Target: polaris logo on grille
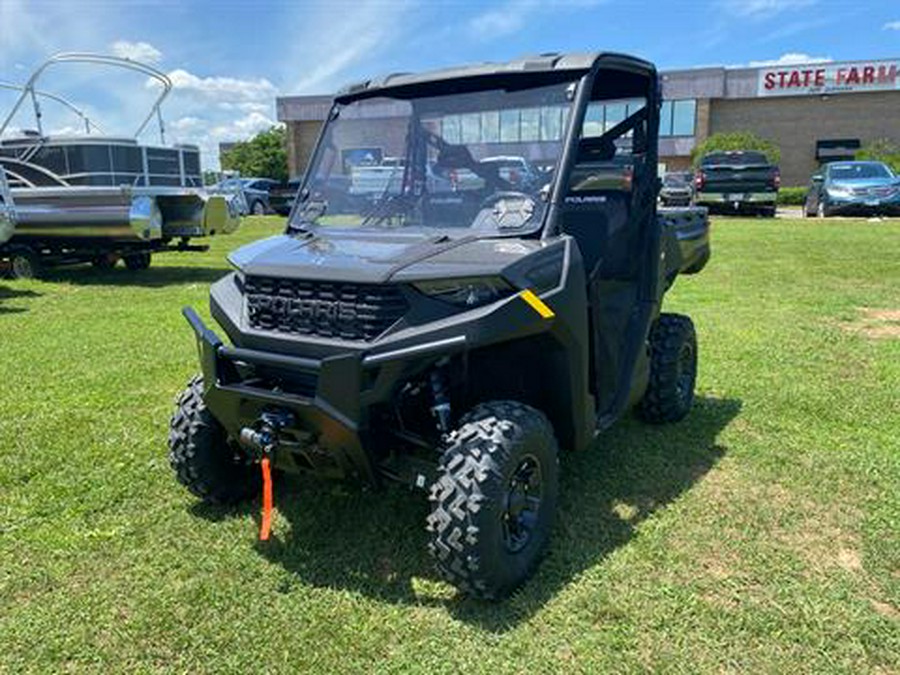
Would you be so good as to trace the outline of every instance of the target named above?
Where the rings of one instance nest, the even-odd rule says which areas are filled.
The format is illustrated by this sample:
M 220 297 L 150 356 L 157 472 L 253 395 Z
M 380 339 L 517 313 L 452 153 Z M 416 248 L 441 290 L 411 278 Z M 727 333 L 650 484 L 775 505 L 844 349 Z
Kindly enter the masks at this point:
M 258 296 L 254 296 L 250 305 L 250 313 L 252 318 L 262 313 L 269 313 L 277 317 L 294 318 L 310 321 L 324 322 L 343 321 L 354 321 L 357 317 L 357 311 L 354 303 L 306 298 L 302 299 Z

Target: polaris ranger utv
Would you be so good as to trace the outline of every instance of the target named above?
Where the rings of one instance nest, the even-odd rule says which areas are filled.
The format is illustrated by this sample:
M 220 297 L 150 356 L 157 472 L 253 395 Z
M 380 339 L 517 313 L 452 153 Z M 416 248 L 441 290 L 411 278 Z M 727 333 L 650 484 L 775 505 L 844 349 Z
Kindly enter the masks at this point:
M 196 335 L 202 371 L 180 396 L 170 427 L 170 460 L 179 480 L 204 501 L 227 504 L 263 492 L 262 538 L 268 537 L 272 468 L 362 481 L 374 486 L 393 480 L 426 490 L 432 506 L 426 523 L 430 550 L 443 577 L 478 598 L 501 598 L 530 576 L 548 542 L 558 496 L 559 450 L 579 450 L 634 405 L 649 423 L 675 422 L 687 414 L 692 404 L 697 362 L 696 332 L 688 316 L 661 313 L 662 298 L 679 273 L 698 273 L 710 255 L 705 209 L 656 210 L 659 85 L 654 65 L 629 56 L 601 53 L 588 55 L 545 55 L 500 65 L 480 65 L 419 75 L 399 74 L 349 87 L 337 95 L 283 234 L 248 245 L 229 256 L 235 271 L 211 286 L 210 312 L 229 340 L 220 339 L 189 307 L 183 311 Z M 384 155 L 400 158 L 379 194 L 353 199 L 345 158 L 361 148 L 380 148 Z M 516 181 L 495 162 L 479 161 L 497 155 L 521 157 L 535 167 L 536 181 Z

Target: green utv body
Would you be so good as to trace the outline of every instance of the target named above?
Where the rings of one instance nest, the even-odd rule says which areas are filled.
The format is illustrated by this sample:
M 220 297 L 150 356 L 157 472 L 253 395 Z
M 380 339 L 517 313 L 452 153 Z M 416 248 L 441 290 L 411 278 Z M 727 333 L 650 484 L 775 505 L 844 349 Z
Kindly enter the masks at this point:
M 544 55 L 504 64 L 480 65 L 419 75 L 398 74 L 348 87 L 337 95 L 283 234 L 248 245 L 229 256 L 236 270 L 211 287 L 210 309 L 224 336 L 206 327 L 190 308 L 184 312 L 197 337 L 201 371 L 183 394 L 171 423 L 170 459 L 180 481 L 205 501 L 228 503 L 259 493 L 259 462 L 266 458 L 278 469 L 360 481 L 377 486 L 392 480 L 426 490 L 432 507 L 426 523 L 430 550 L 442 575 L 469 594 L 494 599 L 508 594 L 529 577 L 547 546 L 557 500 L 560 453 L 582 449 L 633 405 L 648 422 L 675 422 L 687 414 L 692 403 L 697 359 L 696 335 L 689 317 L 661 313 L 662 298 L 679 273 L 699 273 L 710 256 L 705 209 L 656 209 L 659 84 L 654 65 L 631 56 L 603 53 L 584 55 Z

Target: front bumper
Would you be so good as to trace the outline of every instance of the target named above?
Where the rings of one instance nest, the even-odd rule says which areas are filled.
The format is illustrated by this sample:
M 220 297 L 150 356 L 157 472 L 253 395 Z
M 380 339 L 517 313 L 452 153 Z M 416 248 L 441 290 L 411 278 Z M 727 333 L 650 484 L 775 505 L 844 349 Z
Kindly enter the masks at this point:
M 886 214 L 891 215 L 900 214 L 900 192 L 892 196 L 876 197 L 865 195 L 857 195 L 837 196 L 829 193 L 827 202 L 829 211 L 848 215 L 859 214 L 863 215 L 874 214 Z
M 222 424 L 230 437 L 237 438 L 242 428 L 256 424 L 265 412 L 291 411 L 297 427 L 285 431 L 295 439 L 290 455 L 301 455 L 309 469 L 324 477 L 349 478 L 375 483 L 379 480 L 369 423 L 372 407 L 391 402 L 398 388 L 442 358 L 478 347 L 550 330 L 555 320 L 539 314 L 519 293 L 497 303 L 495 307 L 471 311 L 468 317 L 452 322 L 443 321 L 418 332 L 417 339 L 379 345 L 368 343 L 361 347 L 317 357 L 226 345 L 190 307 L 182 311 L 195 333 L 204 384 L 204 399 L 213 416 Z M 291 458 L 275 456 L 275 463 Z
M 736 205 L 769 206 L 775 206 L 777 199 L 777 192 L 771 192 L 723 193 L 714 192 L 698 192 L 694 202 L 699 205 L 716 206 L 714 205 L 729 206 Z

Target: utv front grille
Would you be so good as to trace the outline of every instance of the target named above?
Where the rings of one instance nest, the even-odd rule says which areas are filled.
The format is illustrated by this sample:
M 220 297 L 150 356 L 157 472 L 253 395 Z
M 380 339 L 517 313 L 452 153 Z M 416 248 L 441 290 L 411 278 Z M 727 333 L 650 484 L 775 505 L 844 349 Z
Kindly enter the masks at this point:
M 295 335 L 321 337 L 357 341 L 371 341 L 381 335 L 407 312 L 409 306 L 401 291 L 397 287 L 389 285 L 338 283 L 251 276 L 246 278 L 244 286 L 250 327 L 255 329 Z

